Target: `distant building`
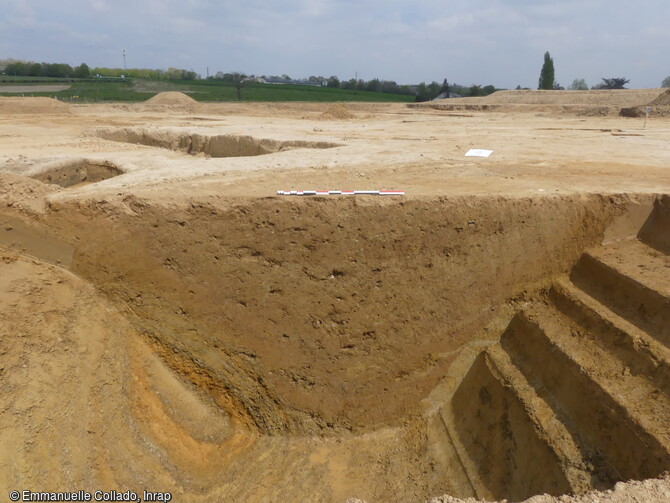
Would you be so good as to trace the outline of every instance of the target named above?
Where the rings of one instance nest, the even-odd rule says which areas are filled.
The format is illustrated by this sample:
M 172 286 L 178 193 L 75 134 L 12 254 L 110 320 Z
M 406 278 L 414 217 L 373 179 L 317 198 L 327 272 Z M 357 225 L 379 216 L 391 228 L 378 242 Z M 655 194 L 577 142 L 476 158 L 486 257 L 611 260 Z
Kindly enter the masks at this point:
M 450 92 L 449 92 L 447 97 L 447 93 L 443 92 L 433 99 L 432 101 L 440 100 L 450 98 L 461 98 L 462 96 L 456 93 Z
M 316 81 L 302 80 L 286 79 L 275 77 L 265 77 L 265 83 L 272 84 L 280 84 L 287 85 L 285 84 L 297 85 L 318 87 L 322 87 L 327 86 L 327 81 Z

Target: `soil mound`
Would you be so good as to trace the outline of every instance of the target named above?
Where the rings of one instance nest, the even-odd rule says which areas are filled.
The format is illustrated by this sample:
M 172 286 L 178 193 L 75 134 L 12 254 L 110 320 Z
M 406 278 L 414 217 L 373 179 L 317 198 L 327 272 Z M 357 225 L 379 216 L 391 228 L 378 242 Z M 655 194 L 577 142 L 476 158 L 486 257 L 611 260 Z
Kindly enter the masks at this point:
M 667 89 L 660 95 L 655 99 L 648 104 L 651 106 L 670 106 L 670 89 Z
M 651 114 L 654 116 L 666 116 L 670 115 L 670 89 L 666 89 L 654 99 L 646 104 L 646 106 L 639 106 L 626 108 L 622 108 L 619 115 L 625 117 L 642 117 L 645 115 L 647 107 L 651 108 Z
M 470 101 L 482 101 L 487 103 L 504 104 L 549 105 L 579 105 L 625 107 L 639 106 L 647 103 L 658 96 L 659 91 L 655 89 L 625 89 L 621 90 L 591 90 L 585 91 L 545 90 L 512 90 L 498 91 L 482 98 L 464 98 Z
M 347 120 L 352 119 L 355 117 L 347 108 L 344 104 L 339 103 L 329 106 L 326 111 L 321 114 L 320 117 L 323 120 Z
M 53 185 L 48 185 L 33 179 L 13 173 L 2 172 L 0 175 L 0 206 L 5 207 L 11 207 L 17 210 L 21 213 L 32 214 L 43 209 L 45 204 L 46 195 L 56 192 L 61 189 Z
M 0 113 L 7 114 L 37 113 L 40 114 L 65 113 L 69 111 L 68 105 L 55 99 L 44 97 L 2 97 L 0 100 Z
M 620 90 L 593 90 L 577 91 L 555 90 L 508 90 L 498 91 L 484 97 L 453 98 L 418 104 L 409 104 L 409 108 L 424 107 L 442 110 L 522 111 L 555 111 L 590 116 L 604 116 L 621 112 L 621 108 L 629 108 L 642 107 L 660 99 L 658 89 L 624 89 Z
M 197 101 L 185 94 L 181 92 L 169 91 L 171 92 L 162 92 L 157 94 L 151 98 L 145 102 L 149 104 L 168 105 L 192 105 L 197 103 Z

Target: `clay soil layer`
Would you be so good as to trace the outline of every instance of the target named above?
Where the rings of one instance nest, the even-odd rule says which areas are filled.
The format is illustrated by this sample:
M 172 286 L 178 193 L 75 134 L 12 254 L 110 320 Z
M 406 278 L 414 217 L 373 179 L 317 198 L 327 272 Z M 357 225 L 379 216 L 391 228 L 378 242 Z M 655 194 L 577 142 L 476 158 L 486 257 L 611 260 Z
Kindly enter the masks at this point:
M 541 493 L 585 495 L 593 489 L 670 498 L 670 485 L 664 480 L 617 485 L 621 481 L 661 476 L 670 466 L 670 368 L 668 324 L 670 207 L 670 120 L 659 115 L 644 119 L 618 117 L 618 108 L 658 102 L 661 90 L 598 95 L 592 106 L 609 107 L 604 114 L 583 113 L 588 102 L 554 108 L 555 94 L 517 95 L 523 106 L 487 112 L 463 101 L 463 109 L 362 104 L 202 104 L 158 98 L 149 103 L 69 106 L 46 99 L 0 99 L 0 470 L 0 490 L 168 490 L 180 501 L 316 501 L 421 502 L 437 496 L 522 500 Z M 404 190 L 405 196 L 277 196 L 277 190 Z M 471 147 L 494 150 L 490 158 L 464 157 Z

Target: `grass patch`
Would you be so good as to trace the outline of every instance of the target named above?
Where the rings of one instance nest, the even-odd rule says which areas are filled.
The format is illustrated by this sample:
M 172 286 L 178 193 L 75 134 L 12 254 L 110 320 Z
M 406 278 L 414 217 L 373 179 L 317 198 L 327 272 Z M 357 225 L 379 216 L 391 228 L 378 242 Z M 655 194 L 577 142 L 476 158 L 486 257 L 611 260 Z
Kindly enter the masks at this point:
M 182 91 L 197 101 L 204 102 L 222 102 L 237 101 L 237 92 L 232 84 L 219 81 L 144 81 L 139 79 L 123 81 L 107 81 L 89 80 L 73 81 L 69 79 L 39 79 L 21 80 L 21 84 L 42 84 L 46 82 L 71 85 L 69 89 L 57 92 L 44 92 L 2 93 L 2 79 L 0 79 L 0 96 L 45 96 L 73 102 L 140 102 L 148 99 L 158 92 L 167 91 Z M 317 102 L 358 101 L 365 102 L 406 102 L 415 101 L 413 96 L 334 88 L 293 85 L 279 85 L 254 83 L 242 89 L 242 102 L 287 102 L 294 101 Z M 13 85 L 20 81 L 12 80 Z

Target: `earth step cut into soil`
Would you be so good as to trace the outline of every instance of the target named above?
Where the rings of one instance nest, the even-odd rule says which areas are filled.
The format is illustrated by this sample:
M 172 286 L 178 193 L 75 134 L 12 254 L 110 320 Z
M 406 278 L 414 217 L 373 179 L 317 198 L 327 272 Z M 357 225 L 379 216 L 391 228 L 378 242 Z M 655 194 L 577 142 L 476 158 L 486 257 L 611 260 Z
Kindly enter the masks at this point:
M 583 493 L 591 489 L 609 489 L 619 481 L 657 477 L 670 468 L 670 260 L 668 243 L 670 234 L 670 197 L 664 196 L 655 202 L 654 209 L 635 238 L 617 241 L 584 253 L 568 277 L 555 282 L 543 299 L 530 302 L 515 315 L 499 342 L 481 351 L 448 405 L 440 410 L 474 495 L 480 498 L 522 500 L 536 494 Z

